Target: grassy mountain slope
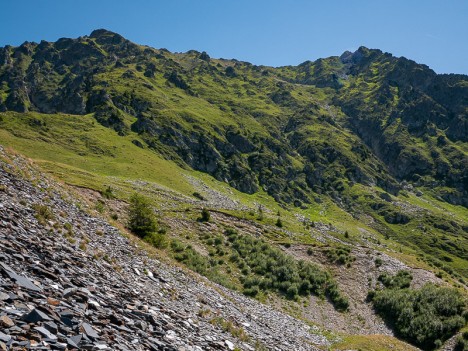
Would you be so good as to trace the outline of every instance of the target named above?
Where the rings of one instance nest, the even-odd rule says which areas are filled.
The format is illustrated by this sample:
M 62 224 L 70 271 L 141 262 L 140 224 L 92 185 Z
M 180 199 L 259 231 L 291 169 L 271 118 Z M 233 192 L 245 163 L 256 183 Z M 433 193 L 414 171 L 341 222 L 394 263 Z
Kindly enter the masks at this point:
M 158 213 L 159 225 L 175 243 L 164 249 L 184 264 L 218 282 L 288 310 L 292 314 L 327 325 L 326 314 L 342 322 L 338 329 L 346 334 L 377 333 L 369 304 L 365 301 L 367 289 L 380 284 L 377 276 L 399 262 L 412 269 L 419 286 L 426 280 L 447 283 L 465 291 L 468 274 L 468 142 L 467 119 L 468 77 L 460 75 L 437 75 L 425 66 L 375 50 L 361 48 L 355 52 L 293 66 L 271 68 L 234 60 L 214 59 L 200 52 L 175 53 L 137 45 L 112 32 L 97 29 L 90 36 L 0 48 L 0 143 L 36 160 L 42 168 L 70 184 L 103 192 L 109 185 L 121 203 L 92 196 L 97 210 L 125 225 L 125 204 L 135 190 L 147 195 Z M 310 260 L 331 271 L 344 295 L 350 299 L 350 311 L 342 315 L 314 298 L 284 301 L 274 293 L 287 298 L 289 286 L 280 287 L 259 282 L 265 274 L 252 257 L 244 257 L 238 265 L 226 258 L 236 253 L 223 238 L 226 230 L 233 227 L 252 236 L 259 237 L 296 258 Z M 197 222 L 202 206 L 212 210 L 212 219 L 207 225 Z M 373 266 L 384 253 L 384 266 L 362 271 L 370 261 Z M 418 278 L 419 271 L 430 272 Z M 361 346 L 361 338 L 352 340 Z M 359 283 L 349 282 L 348 275 Z M 295 277 L 291 285 L 300 283 Z

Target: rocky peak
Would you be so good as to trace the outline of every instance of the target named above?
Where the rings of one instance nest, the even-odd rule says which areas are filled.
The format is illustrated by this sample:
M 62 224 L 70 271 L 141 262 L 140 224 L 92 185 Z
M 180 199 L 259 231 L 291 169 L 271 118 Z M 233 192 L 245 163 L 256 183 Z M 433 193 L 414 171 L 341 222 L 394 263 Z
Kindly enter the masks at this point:
M 127 41 L 124 37 L 114 32 L 104 29 L 98 29 L 93 31 L 92 31 L 89 37 L 92 38 L 96 39 L 97 43 L 102 45 L 105 44 L 109 44 L 111 45 L 116 44 L 120 44 L 126 41 Z
M 348 51 L 343 52 L 343 54 L 339 57 L 341 62 L 345 64 L 351 62 L 353 57 L 353 52 L 346 50 Z

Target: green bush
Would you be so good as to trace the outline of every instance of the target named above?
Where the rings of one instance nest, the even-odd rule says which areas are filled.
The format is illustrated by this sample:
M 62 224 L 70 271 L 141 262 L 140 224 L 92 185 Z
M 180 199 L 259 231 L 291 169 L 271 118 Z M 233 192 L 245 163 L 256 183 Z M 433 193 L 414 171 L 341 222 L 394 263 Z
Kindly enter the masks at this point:
M 173 240 L 171 243 L 171 248 L 175 249 L 175 253 L 174 258 L 178 261 L 183 263 L 191 269 L 203 275 L 208 276 L 209 274 L 210 264 L 208 258 L 200 254 L 196 251 L 190 246 L 186 246 L 177 240 Z
M 265 291 L 276 291 L 283 294 L 288 298 L 295 299 L 300 295 L 305 296 L 313 294 L 323 297 L 328 297 L 334 305 L 336 309 L 343 311 L 348 308 L 348 302 L 346 298 L 342 296 L 330 274 L 312 263 L 301 260 L 297 260 L 262 240 L 246 235 L 239 235 L 234 231 L 225 231 L 228 236 L 228 241 L 232 242 L 232 247 L 235 251 L 230 257 L 230 261 L 237 262 L 239 268 L 245 275 L 252 274 L 241 280 L 244 288 L 244 293 L 251 295 L 256 288 Z
M 331 262 L 340 264 L 344 265 L 345 264 L 350 265 L 355 259 L 355 257 L 351 255 L 351 248 L 344 246 L 340 246 L 340 247 L 328 249 L 326 252 L 328 258 Z
M 101 192 L 101 194 L 104 198 L 108 199 L 112 199 L 116 197 L 115 196 L 111 187 L 112 186 L 107 186 L 107 188 Z
M 372 300 L 376 312 L 385 318 L 399 336 L 411 342 L 425 350 L 431 350 L 435 348 L 442 342 L 454 335 L 466 322 L 463 316 L 466 305 L 466 301 L 459 291 L 451 288 L 443 287 L 439 287 L 432 284 L 426 284 L 420 290 L 402 289 L 386 289 L 375 292 Z
M 103 212 L 104 214 L 105 208 L 105 204 L 102 200 L 98 200 L 95 206 L 96 211 L 97 211 L 102 214 Z
M 456 339 L 455 345 L 454 347 L 454 351 L 468 351 L 468 340 L 460 335 Z
M 209 222 L 211 217 L 209 210 L 208 210 L 205 208 L 203 208 L 201 212 L 201 217 L 200 217 L 197 219 L 201 222 Z
M 192 195 L 196 198 L 203 201 L 205 200 L 204 196 L 202 195 L 198 192 L 194 192 Z
M 282 228 L 283 226 L 283 224 L 280 218 L 278 216 L 278 218 L 275 224 L 277 227 Z
M 387 288 L 393 289 L 397 288 L 398 289 L 409 288 L 412 280 L 412 276 L 408 271 L 404 270 L 399 270 L 396 275 L 391 275 L 386 273 L 382 274 L 378 277 L 378 280 Z
M 296 284 L 291 284 L 287 289 L 286 293 L 289 299 L 297 299 L 298 297 L 298 288 Z
M 145 237 L 145 236 L 156 232 L 157 226 L 156 218 L 155 218 L 152 207 L 150 204 L 148 199 L 137 193 L 135 193 L 130 200 L 129 215 L 128 228 L 135 234 L 141 237 Z
M 165 235 L 160 233 L 155 233 L 154 232 L 147 234 L 144 238 L 144 240 L 153 246 L 157 248 L 162 249 L 166 248 L 168 246 L 167 239 Z

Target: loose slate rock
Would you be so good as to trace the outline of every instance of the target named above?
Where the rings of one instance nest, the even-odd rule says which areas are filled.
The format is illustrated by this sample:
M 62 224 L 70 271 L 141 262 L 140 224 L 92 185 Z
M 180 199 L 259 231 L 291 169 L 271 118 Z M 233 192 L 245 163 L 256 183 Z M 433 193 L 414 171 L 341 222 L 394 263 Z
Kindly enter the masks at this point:
M 56 336 L 50 332 L 50 331 L 43 327 L 34 327 L 34 329 L 41 333 L 43 335 L 47 338 L 53 340 L 57 340 L 57 336 Z
M 40 292 L 41 290 L 40 288 L 33 284 L 29 278 L 19 275 L 16 273 L 9 267 L 5 264 L 1 263 L 0 264 L 3 268 L 3 270 L 11 279 L 15 280 L 17 284 L 21 287 L 34 291 Z
M 5 301 L 10 299 L 10 295 L 2 292 L 0 292 L 0 301 Z
M 72 296 L 78 292 L 78 288 L 68 288 L 66 289 L 65 289 L 63 293 L 63 297 L 67 298 L 71 296 Z
M 51 318 L 41 311 L 37 310 L 38 309 L 33 309 L 32 311 L 27 314 L 23 317 L 24 320 L 30 323 L 36 323 L 42 321 L 48 321 L 52 320 Z
M 0 331 L 0 341 L 7 343 L 11 340 L 11 336 L 3 333 L 3 332 Z
M 98 339 L 99 337 L 99 336 L 96 332 L 92 327 L 92 326 L 87 323 L 82 323 L 81 328 L 82 332 L 86 334 L 88 336 L 94 339 Z
M 39 188 L 18 176 L 19 172 L 5 172 L 11 165 L 2 162 L 3 150 L 0 145 L 0 184 L 7 186 L 7 191 L 0 193 L 0 239 L 0 316 L 8 316 L 15 325 L 9 328 L 0 325 L 0 351 L 25 349 L 46 350 L 114 350 L 201 351 L 228 350 L 234 346 L 247 350 L 254 350 L 252 342 L 239 340 L 210 322 L 209 318 L 198 315 L 202 308 L 218 312 L 219 316 L 243 326 L 252 341 L 256 340 L 277 350 L 317 350 L 312 344 L 328 347 L 326 339 L 309 332 L 304 323 L 248 298 L 221 287 L 214 289 L 181 270 L 151 258 L 121 235 L 118 230 L 99 218 L 93 218 L 72 204 L 76 200 L 66 187 L 59 187 L 37 172 Z M 43 225 L 36 220 L 32 206 L 43 203 L 54 212 L 64 214 L 56 217 L 56 223 Z M 72 223 L 76 244 L 71 243 L 55 227 L 62 228 L 67 223 Z M 96 256 L 100 252 L 107 254 L 119 269 Z M 86 251 L 78 248 L 83 239 L 87 245 Z M 15 156 L 14 166 L 21 164 L 21 159 Z M 107 235 L 95 235 L 99 231 Z M 23 167 L 32 167 L 26 162 Z
M 83 338 L 81 334 L 67 338 L 67 344 L 72 347 L 78 348 L 82 339 Z
M 0 326 L 6 327 L 9 328 L 14 326 L 15 324 L 8 316 L 4 315 L 5 316 L 0 316 Z

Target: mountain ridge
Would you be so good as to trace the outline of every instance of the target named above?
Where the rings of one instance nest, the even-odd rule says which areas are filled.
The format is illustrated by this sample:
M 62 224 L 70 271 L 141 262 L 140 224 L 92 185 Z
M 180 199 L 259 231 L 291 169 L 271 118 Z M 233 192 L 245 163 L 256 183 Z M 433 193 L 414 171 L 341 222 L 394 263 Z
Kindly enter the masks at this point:
M 142 201 L 150 220 L 149 232 L 134 233 L 173 260 L 223 286 L 277 307 L 300 319 L 346 334 L 347 343 L 357 334 L 366 345 L 371 340 L 360 334 L 395 334 L 424 349 L 433 350 L 463 327 L 463 304 L 468 276 L 468 149 L 466 124 L 468 78 L 460 75 L 437 75 L 426 66 L 363 46 L 354 52 L 284 67 L 255 66 L 247 62 L 211 58 L 206 52 L 173 53 L 136 44 L 111 31 L 97 29 L 90 36 L 0 48 L 0 143 L 36 161 L 44 171 L 78 188 L 88 198 L 93 210 L 127 231 L 132 229 L 128 220 L 133 201 Z M 429 295 L 450 297 L 454 313 L 448 318 L 427 300 L 423 315 L 416 307 L 409 318 L 429 323 L 430 312 L 437 316 L 430 328 L 441 322 L 448 330 L 432 335 L 413 325 L 391 323 L 416 297 Z M 38 207 L 35 215 L 41 218 L 44 207 Z M 396 308 L 389 312 L 388 305 L 397 301 Z
M 263 74 L 273 74 L 286 81 L 296 84 L 313 85 L 324 90 L 331 87 L 338 91 L 345 89 L 342 84 L 358 72 L 375 63 L 376 58 L 387 64 L 389 60 L 416 72 L 413 79 L 409 81 L 394 73 L 395 69 L 389 71 L 384 78 L 385 81 L 379 91 L 364 92 L 379 101 L 378 114 L 387 113 L 380 105 L 393 103 L 389 99 L 395 100 L 395 84 L 398 90 L 415 87 L 416 98 L 424 100 L 425 93 L 420 93 L 434 77 L 441 77 L 426 67 L 404 58 L 396 58 L 379 50 L 370 50 L 363 47 L 345 58 L 332 57 L 318 60 L 315 63 L 304 63 L 298 66 L 275 67 L 255 66 L 248 63 L 220 58 L 221 70 L 210 62 L 209 56 L 192 50 L 184 54 L 174 54 L 175 58 L 165 59 L 164 54 L 171 55 L 163 49 L 159 50 L 137 46 L 118 34 L 102 29 L 94 31 L 90 35 L 76 39 L 60 38 L 56 43 L 41 42 L 40 44 L 26 43 L 16 49 L 4 48 L 0 51 L 0 59 L 4 63 L 2 81 L 8 85 L 1 94 L 5 97 L 0 101 L 0 109 L 24 112 L 30 109 L 55 114 L 56 112 L 83 114 L 94 112 L 99 122 L 112 127 L 122 134 L 130 129 L 140 134 L 148 134 L 147 144 L 160 152 L 166 146 L 190 167 L 210 173 L 218 179 L 228 179 L 232 186 L 249 193 L 257 192 L 259 186 L 266 186 L 271 194 L 282 192 L 281 188 L 290 194 L 277 199 L 291 203 L 292 195 L 306 202 L 311 201 L 303 194 L 300 186 L 292 189 L 278 181 L 271 182 L 253 169 L 253 162 L 245 159 L 230 160 L 236 152 L 258 152 L 259 148 L 250 142 L 246 144 L 246 135 L 233 137 L 235 140 L 223 140 L 226 136 L 215 130 L 216 136 L 215 145 L 209 145 L 209 141 L 193 142 L 193 136 L 203 139 L 204 136 L 197 132 L 193 136 L 185 135 L 182 143 L 172 140 L 178 132 L 168 125 L 156 127 L 143 113 L 149 112 L 150 116 L 157 115 L 158 107 L 144 97 L 132 95 L 127 89 L 126 95 L 114 92 L 115 96 L 109 95 L 105 87 L 94 87 L 106 81 L 94 82 L 93 78 L 110 65 L 121 66 L 120 60 L 131 60 L 135 54 L 135 61 L 143 60 L 147 66 L 144 72 L 145 78 L 152 78 L 157 71 L 156 62 L 164 66 L 161 68 L 166 84 L 174 85 L 188 94 L 213 105 L 209 91 L 204 91 L 205 96 L 193 91 L 186 80 L 193 79 L 193 70 L 203 70 L 200 74 L 216 78 L 216 74 L 222 74 L 222 78 L 236 79 L 235 66 L 242 66 L 248 75 L 262 69 Z M 397 190 L 395 179 L 408 180 L 408 172 L 402 172 L 388 164 L 390 161 L 382 156 L 382 149 L 388 148 L 396 139 L 392 136 L 382 147 L 366 137 L 367 129 L 362 124 L 372 123 L 372 118 L 360 118 L 367 106 L 357 105 L 352 84 L 344 93 L 325 92 L 331 100 L 323 104 L 298 103 L 298 100 L 291 96 L 291 88 L 276 80 L 277 90 L 266 94 L 280 110 L 280 114 L 299 113 L 301 118 L 325 112 L 324 115 L 331 115 L 321 107 L 333 103 L 340 112 L 348 116 L 346 123 L 338 123 L 339 127 L 350 128 L 389 168 L 391 177 L 379 175 L 373 171 L 362 172 L 355 162 L 348 159 L 348 163 L 354 164 L 355 172 L 359 178 L 363 172 L 367 178 L 376 179 L 378 184 L 393 193 Z M 61 77 L 57 69 L 64 70 L 64 78 L 57 82 L 65 91 L 54 97 L 37 81 L 25 82 L 29 79 L 26 71 L 22 74 L 20 69 L 14 73 L 7 69 L 16 54 L 21 62 L 21 55 L 32 55 L 31 58 L 36 69 L 50 59 L 56 67 L 54 73 Z M 435 117 L 425 123 L 436 123 L 436 128 L 447 128 L 447 135 L 454 141 L 468 139 L 466 118 L 455 115 L 458 110 L 451 111 L 435 102 L 436 116 L 449 116 L 449 122 L 440 121 L 440 117 Z M 421 151 L 414 155 L 416 160 L 408 159 L 405 153 L 400 161 L 408 163 L 404 169 L 435 175 L 435 159 L 429 161 Z M 466 180 L 463 180 L 455 186 L 456 192 L 445 198 L 456 204 L 466 204 Z M 246 114 L 258 120 L 255 115 L 263 112 L 247 111 L 241 100 L 240 106 L 229 106 L 232 113 L 236 115 Z M 280 130 L 270 133 L 268 140 L 262 140 L 274 154 L 278 150 L 271 138 L 276 139 L 283 131 Z M 169 134 L 169 139 L 160 138 L 164 147 L 158 146 L 151 140 L 151 133 Z M 122 122 L 122 112 L 138 118 L 138 121 L 129 126 Z M 379 135 L 379 138 L 386 133 L 375 122 L 373 134 Z M 421 122 L 414 123 L 412 116 L 408 129 L 424 127 Z M 466 98 L 461 97 L 454 100 L 463 109 Z M 269 82 L 268 90 L 276 89 L 274 80 Z M 306 135 L 295 132 L 293 137 L 302 139 Z M 214 164 L 208 164 L 204 160 L 206 157 L 214 159 Z M 450 80 L 467 79 L 465 76 L 450 77 Z M 258 84 L 260 76 L 246 84 Z M 276 158 L 275 163 L 291 168 Z M 414 163 L 422 163 L 422 168 L 414 168 Z M 330 181 L 337 181 L 338 177 L 332 175 Z M 86 66 L 91 64 L 97 67 L 91 70 Z M 431 101 L 421 101 L 420 104 L 432 104 Z M 4 82 L 7 73 L 11 82 Z M 177 55 L 185 57 L 178 63 Z M 150 89 L 153 83 L 143 83 Z M 184 64 L 196 65 L 194 67 L 184 67 Z M 447 78 L 439 78 L 445 85 Z M 244 182 L 238 182 L 236 179 L 245 178 Z M 461 179 L 468 179 L 465 172 Z M 308 183 L 316 182 L 315 178 L 309 180 Z M 290 143 L 283 138 L 282 144 Z M 29 66 L 29 75 L 34 74 Z M 301 155 L 307 159 L 312 155 Z M 131 76 L 131 70 L 124 73 Z M 73 81 L 67 81 L 77 74 Z M 179 132 L 185 128 L 176 127 Z M 14 51 L 12 58 L 9 52 Z M 222 126 L 225 131 L 228 125 Z M 319 166 L 318 172 L 323 173 Z M 439 167 L 441 170 L 446 164 Z

